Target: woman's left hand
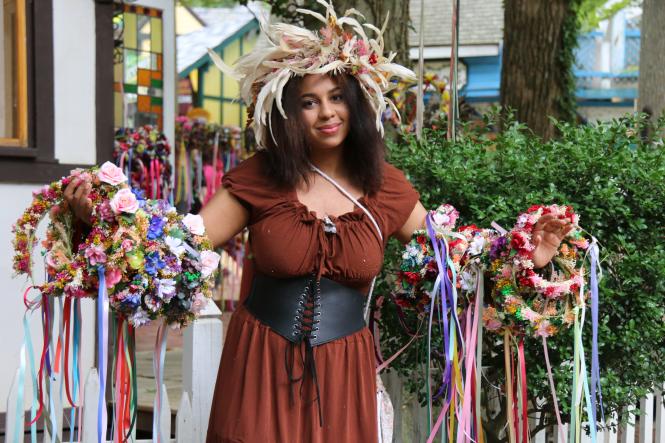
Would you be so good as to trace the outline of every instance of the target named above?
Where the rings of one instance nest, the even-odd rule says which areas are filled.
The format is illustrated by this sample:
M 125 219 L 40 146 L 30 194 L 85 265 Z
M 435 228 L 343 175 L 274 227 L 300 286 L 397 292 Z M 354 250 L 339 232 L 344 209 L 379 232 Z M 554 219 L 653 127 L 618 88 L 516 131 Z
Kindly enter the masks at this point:
M 535 268 L 541 268 L 548 264 L 557 252 L 561 242 L 565 237 L 573 228 L 572 224 L 565 220 L 561 220 L 552 215 L 543 215 L 534 226 L 532 233 L 532 242 L 535 248 L 532 254 L 532 259 Z

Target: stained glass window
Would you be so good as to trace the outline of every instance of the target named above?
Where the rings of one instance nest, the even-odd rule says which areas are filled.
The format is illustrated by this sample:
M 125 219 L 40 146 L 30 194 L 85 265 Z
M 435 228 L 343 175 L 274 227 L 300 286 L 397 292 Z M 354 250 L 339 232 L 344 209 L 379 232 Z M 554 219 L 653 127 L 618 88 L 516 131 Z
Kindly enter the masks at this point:
M 114 97 L 115 127 L 128 127 L 135 128 L 147 124 L 154 125 L 163 130 L 163 57 L 162 10 L 127 4 L 117 4 L 113 22 L 115 43 L 114 64 Z

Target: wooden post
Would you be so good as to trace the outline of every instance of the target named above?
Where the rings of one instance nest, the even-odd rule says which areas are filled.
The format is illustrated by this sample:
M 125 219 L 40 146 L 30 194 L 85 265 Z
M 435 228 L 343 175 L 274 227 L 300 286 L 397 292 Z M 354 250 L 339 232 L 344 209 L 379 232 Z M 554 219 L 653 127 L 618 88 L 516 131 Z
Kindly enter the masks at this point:
M 631 415 L 633 420 L 635 419 L 634 412 L 634 406 L 631 406 L 624 410 L 624 414 L 627 414 L 628 422 L 627 424 L 622 426 L 621 439 L 621 443 L 635 443 L 635 433 L 634 420 L 631 424 Z
M 5 443 L 13 443 L 16 441 L 23 442 L 24 426 L 24 405 L 20 405 L 20 409 L 17 410 L 18 384 L 20 369 L 17 369 L 13 379 L 7 400 L 7 405 L 5 423 Z M 17 414 L 23 415 L 20 421 L 20 426 L 16 427 Z M 19 435 L 17 441 L 15 437 L 15 432 Z
M 91 368 L 87 375 L 84 390 L 84 400 L 82 409 L 82 433 L 82 443 L 97 443 L 97 415 L 99 391 L 99 382 L 97 368 Z
M 62 374 L 55 374 L 55 372 L 50 380 L 48 374 L 44 374 L 45 384 L 44 401 L 46 406 L 55 417 L 55 425 L 56 429 L 52 431 L 56 434 L 59 441 L 62 441 L 62 433 L 63 425 L 62 421 L 63 415 L 62 400 L 60 395 L 62 384 Z M 50 443 L 52 440 L 51 429 L 51 417 L 45 414 L 43 415 L 44 424 L 44 443 Z M 51 391 L 54 394 L 52 399 L 50 396 Z
M 163 438 L 161 441 L 166 442 L 170 442 L 171 428 L 171 410 L 166 385 L 162 383 L 161 390 L 161 409 L 158 411 L 153 411 L 153 414 L 158 413 L 160 417 L 160 429 L 157 430 Z M 157 441 L 157 436 L 153 436 L 153 441 Z
M 532 442 L 535 443 L 546 443 L 547 441 L 547 435 L 548 431 L 550 431 L 552 427 L 550 426 L 541 430 L 533 437 Z M 540 421 L 540 419 L 542 412 L 537 412 L 534 417 L 533 424 L 534 425 Z M 554 443 L 559 443 L 555 441 Z
M 665 443 L 665 431 L 664 427 L 665 423 L 664 421 L 665 413 L 665 405 L 663 399 L 663 389 L 665 389 L 665 386 L 663 386 L 657 390 L 656 396 L 656 400 L 655 427 L 655 443 Z
M 182 365 L 183 383 L 183 391 L 189 393 L 191 399 L 192 415 L 192 443 L 203 443 L 206 436 L 213 395 L 222 349 L 222 331 L 221 312 L 211 299 L 207 305 L 201 313 L 200 317 L 189 327 L 184 330 L 184 344 Z
M 653 423 L 654 417 L 653 412 L 654 394 L 650 393 L 640 400 L 640 409 L 641 411 L 639 420 L 640 426 L 640 443 L 653 443 Z
M 191 404 L 189 400 L 189 396 L 187 392 L 183 392 L 182 395 L 176 418 L 176 443 L 192 443 L 193 439 L 192 420 L 192 415 Z

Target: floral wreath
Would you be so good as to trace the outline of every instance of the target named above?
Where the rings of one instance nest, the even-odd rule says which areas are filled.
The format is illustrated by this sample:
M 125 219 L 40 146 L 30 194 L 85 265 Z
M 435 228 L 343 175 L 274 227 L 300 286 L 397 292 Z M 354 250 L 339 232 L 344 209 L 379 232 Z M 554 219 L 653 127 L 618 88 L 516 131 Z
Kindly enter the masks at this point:
M 534 205 L 518 217 L 516 225 L 505 237 L 498 238 L 490 256 L 491 263 L 490 270 L 494 284 L 492 296 L 497 306 L 491 306 L 485 310 L 484 319 L 487 328 L 494 331 L 509 327 L 515 329 L 525 329 L 532 334 L 545 337 L 556 334 L 563 325 L 570 326 L 574 321 L 573 307 L 585 302 L 580 299 L 579 292 L 584 283 L 584 258 L 582 252 L 588 250 L 589 242 L 582 235 L 579 225 L 579 217 L 570 206 L 549 205 L 551 206 Z M 574 229 L 563 239 L 549 269 L 536 271 L 530 255 L 535 248 L 532 242 L 532 233 L 535 225 L 541 217 L 549 214 L 573 224 Z M 550 274 L 548 279 L 543 276 L 546 272 Z
M 34 285 L 44 296 L 97 297 L 99 285 L 103 282 L 108 294 L 111 308 L 137 327 L 161 317 L 171 326 L 184 326 L 194 319 L 211 296 L 214 283 L 214 273 L 219 263 L 219 255 L 212 250 L 200 216 L 189 214 L 183 217 L 165 200 L 144 200 L 140 191 L 132 191 L 127 184 L 127 178 L 121 169 L 107 161 L 99 168 L 73 170 L 71 175 L 44 187 L 33 194 L 33 201 L 13 227 L 14 239 L 14 270 L 33 279 L 31 255 L 37 242 L 36 229 L 41 220 L 48 214 L 51 218 L 43 244 L 48 280 L 40 285 Z M 63 208 L 63 190 L 74 179 L 89 181 L 93 185 L 89 197 L 93 203 L 90 231 L 74 251 L 75 233 L 74 219 L 71 212 Z
M 556 334 L 562 326 L 571 326 L 574 321 L 573 307 L 583 303 L 578 292 L 584 281 L 583 254 L 589 247 L 589 241 L 582 236 L 581 230 L 578 226 L 579 218 L 569 206 L 533 206 L 518 217 L 515 227 L 504 236 L 492 229 L 481 229 L 474 225 L 455 227 L 459 214 L 451 205 L 443 205 L 429 213 L 436 239 L 444 239 L 448 246 L 448 255 L 455 270 L 455 287 L 470 298 L 475 294 L 475 275 L 471 264 L 489 275 L 494 284 L 490 297 L 484 301 L 483 322 L 486 329 L 499 333 L 508 327 L 512 330 L 546 337 Z M 397 273 L 395 297 L 399 308 L 415 311 L 419 317 L 429 313 L 432 289 L 439 272 L 434 255 L 431 238 L 424 229 L 415 232 L 403 251 L 400 269 Z M 564 238 L 549 269 L 535 271 L 530 255 L 535 248 L 531 241 L 533 229 L 539 218 L 550 213 L 560 219 L 569 221 L 575 228 Z M 452 270 L 448 269 L 448 277 L 453 278 Z

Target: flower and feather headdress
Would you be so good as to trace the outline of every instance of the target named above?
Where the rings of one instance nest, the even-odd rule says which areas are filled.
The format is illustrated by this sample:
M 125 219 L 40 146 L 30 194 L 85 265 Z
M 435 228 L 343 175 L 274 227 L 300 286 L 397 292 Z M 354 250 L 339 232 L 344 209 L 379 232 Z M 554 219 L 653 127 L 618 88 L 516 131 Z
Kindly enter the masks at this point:
M 219 69 L 239 82 L 241 99 L 248 105 L 249 117 L 259 145 L 265 147 L 266 125 L 272 134 L 270 119 L 274 102 L 282 117 L 287 118 L 282 103 L 283 88 L 292 77 L 310 74 L 334 74 L 347 73 L 355 77 L 376 115 L 376 129 L 383 135 L 382 115 L 389 106 L 398 116 L 395 104 L 383 95 L 396 85 L 390 81 L 395 77 L 405 80 L 415 80 L 415 74 L 410 70 L 392 61 L 396 53 L 390 53 L 387 57 L 383 55 L 384 48 L 383 35 L 388 22 L 388 16 L 381 29 L 369 23 L 360 23 L 354 16 L 364 19 L 361 13 L 354 9 L 347 10 L 343 16 L 338 18 L 331 3 L 324 0 L 315 0 L 326 8 L 325 16 L 307 9 L 296 9 L 299 13 L 312 16 L 323 23 L 323 27 L 317 32 L 286 23 L 269 23 L 262 17 L 258 17 L 265 41 L 258 43 L 254 50 L 240 58 L 233 67 L 226 65 L 217 54 L 209 50 L 210 56 Z M 375 33 L 373 38 L 368 37 L 366 30 Z

